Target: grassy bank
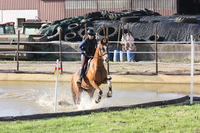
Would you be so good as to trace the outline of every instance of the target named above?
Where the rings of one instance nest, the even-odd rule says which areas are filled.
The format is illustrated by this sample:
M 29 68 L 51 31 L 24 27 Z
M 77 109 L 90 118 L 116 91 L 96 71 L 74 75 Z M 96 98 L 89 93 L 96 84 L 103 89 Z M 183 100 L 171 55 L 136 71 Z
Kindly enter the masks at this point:
M 73 117 L 63 117 L 45 120 L 24 121 L 4 122 L 0 122 L 0 129 L 1 133 L 52 133 L 70 133 L 68 132 L 75 133 L 75 132 L 82 133 L 91 133 L 89 132 L 95 133 L 110 132 L 129 133 L 133 132 L 134 133 L 140 133 L 159 132 L 168 133 L 166 132 L 175 133 L 183 132 L 186 133 L 195 133 L 200 132 L 200 104 L 195 104 L 193 105 L 166 106 L 161 107 L 157 107 L 142 109 L 130 109 L 122 111 L 112 111 L 108 112 L 94 113 L 89 115 L 85 115 Z

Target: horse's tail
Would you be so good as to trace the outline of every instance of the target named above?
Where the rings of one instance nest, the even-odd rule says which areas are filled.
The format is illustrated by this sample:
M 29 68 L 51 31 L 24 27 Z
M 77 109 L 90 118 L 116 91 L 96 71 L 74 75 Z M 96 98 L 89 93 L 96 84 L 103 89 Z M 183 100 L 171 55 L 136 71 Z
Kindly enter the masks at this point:
M 76 92 L 75 94 L 74 87 L 75 87 L 74 84 L 74 76 L 73 74 L 71 81 L 71 87 L 72 97 L 73 99 L 75 105 L 76 103 Z

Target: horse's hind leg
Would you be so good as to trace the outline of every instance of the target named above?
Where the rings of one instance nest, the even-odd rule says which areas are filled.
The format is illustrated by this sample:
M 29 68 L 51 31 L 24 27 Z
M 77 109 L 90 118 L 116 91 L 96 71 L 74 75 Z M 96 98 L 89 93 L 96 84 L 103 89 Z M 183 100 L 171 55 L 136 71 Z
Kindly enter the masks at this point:
M 73 79 L 71 82 L 71 87 L 72 97 L 75 104 L 80 104 L 81 98 L 82 88 L 77 86 L 77 85 Z
M 77 91 L 74 91 L 73 87 L 72 89 L 72 94 L 73 100 L 75 104 L 80 104 L 80 98 L 81 94 L 80 96 L 81 92 Z
M 108 99 L 110 97 L 112 97 L 112 83 L 111 79 L 107 79 L 107 83 L 109 88 L 109 90 L 107 94 Z

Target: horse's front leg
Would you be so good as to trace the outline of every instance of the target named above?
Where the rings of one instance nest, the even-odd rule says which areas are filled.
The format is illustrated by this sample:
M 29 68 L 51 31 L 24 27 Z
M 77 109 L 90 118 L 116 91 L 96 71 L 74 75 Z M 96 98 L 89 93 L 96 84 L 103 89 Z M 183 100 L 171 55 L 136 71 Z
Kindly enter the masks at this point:
M 107 85 L 108 83 L 109 90 L 107 94 L 108 99 L 109 98 L 112 97 L 112 84 L 111 77 L 109 78 L 107 78 Z
M 96 90 L 97 90 L 99 94 L 97 100 L 96 98 L 95 102 L 98 103 L 102 100 L 101 99 L 103 93 L 101 89 L 99 87 L 95 82 L 94 80 L 91 84 L 95 89 Z

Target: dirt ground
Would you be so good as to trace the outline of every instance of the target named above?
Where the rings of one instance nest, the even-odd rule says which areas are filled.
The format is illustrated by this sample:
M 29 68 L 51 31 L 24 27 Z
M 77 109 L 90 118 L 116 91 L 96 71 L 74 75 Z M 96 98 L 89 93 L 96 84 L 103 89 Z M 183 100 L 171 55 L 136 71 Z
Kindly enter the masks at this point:
M 181 62 L 181 63 L 174 62 L 168 63 L 159 62 L 158 61 L 157 66 L 155 62 L 109 62 L 109 72 L 112 73 L 130 74 L 133 73 L 137 74 L 144 73 L 142 74 L 149 73 L 155 73 L 156 71 L 156 65 L 158 73 L 179 74 L 189 74 L 190 72 L 191 66 L 190 68 L 190 63 L 185 63 Z M 18 72 L 28 72 L 26 73 L 30 72 L 34 73 L 38 72 L 43 73 L 53 73 L 56 65 L 56 61 L 20 61 L 18 66 L 16 61 L 0 61 L 0 72 Z M 64 61 L 66 62 L 62 62 L 63 73 L 73 73 L 79 69 L 82 62 L 78 61 Z M 200 65 L 199 63 L 195 63 L 194 67 L 194 71 L 197 75 L 200 71 Z M 107 69 L 107 65 L 105 62 L 105 66 Z M 61 66 L 61 64 L 59 61 L 59 66 Z

